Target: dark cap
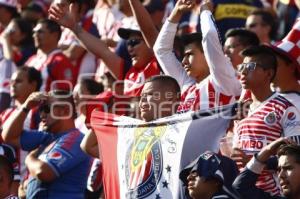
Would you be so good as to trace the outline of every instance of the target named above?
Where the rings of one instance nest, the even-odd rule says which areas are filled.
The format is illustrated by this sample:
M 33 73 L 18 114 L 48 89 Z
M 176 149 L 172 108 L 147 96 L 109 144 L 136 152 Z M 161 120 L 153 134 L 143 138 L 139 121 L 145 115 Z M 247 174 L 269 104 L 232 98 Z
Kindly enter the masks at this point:
M 235 179 L 239 172 L 236 164 L 233 160 L 229 158 L 215 153 L 210 151 L 206 151 L 206 152 L 202 154 L 187 166 L 180 172 L 180 176 L 179 176 L 184 185 L 187 185 L 187 178 L 189 174 L 193 171 L 197 172 L 199 176 L 203 177 L 206 179 L 216 179 L 221 182 L 223 186 L 223 190 L 228 193 L 228 190 L 232 195 L 234 192 L 231 185 Z

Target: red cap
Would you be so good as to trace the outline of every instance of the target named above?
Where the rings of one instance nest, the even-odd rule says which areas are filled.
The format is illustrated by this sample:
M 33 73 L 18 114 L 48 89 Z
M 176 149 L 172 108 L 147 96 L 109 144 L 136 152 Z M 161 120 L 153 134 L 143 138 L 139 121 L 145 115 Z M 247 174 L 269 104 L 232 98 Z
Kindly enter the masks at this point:
M 300 19 L 299 17 L 296 21 L 296 22 L 291 30 L 283 40 L 277 43 L 276 44 L 275 46 L 271 46 L 273 50 L 282 55 L 289 58 L 290 60 L 296 64 L 298 70 L 299 78 L 300 76 Z

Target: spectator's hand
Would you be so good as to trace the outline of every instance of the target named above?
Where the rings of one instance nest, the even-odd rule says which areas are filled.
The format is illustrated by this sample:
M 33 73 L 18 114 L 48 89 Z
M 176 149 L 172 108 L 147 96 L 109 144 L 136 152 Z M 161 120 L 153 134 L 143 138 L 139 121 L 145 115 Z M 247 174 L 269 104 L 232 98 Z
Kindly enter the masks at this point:
M 252 157 L 246 154 L 245 153 L 242 149 L 237 148 L 233 148 L 233 150 L 231 156 L 230 156 L 234 161 L 242 163 L 242 167 L 246 167 L 245 166 L 250 160 L 251 158 Z
M 272 142 L 266 146 L 262 148 L 262 150 L 258 153 L 256 157 L 258 161 L 262 162 L 266 162 L 270 157 L 271 156 L 276 154 L 280 146 L 284 144 L 290 144 L 294 143 L 293 141 L 288 139 L 289 138 L 280 138 Z
M 212 0 L 203 0 L 201 3 L 200 8 L 200 12 L 202 12 L 204 10 L 208 10 L 212 12 L 213 12 L 214 8 L 213 10 L 213 5 L 211 1 Z
M 212 12 L 214 11 L 213 2 L 212 4 L 211 0 L 203 0 L 200 5 L 200 12 L 202 12 L 204 10 L 208 10 Z
M 188 11 L 191 11 L 194 7 L 196 4 L 195 0 L 178 0 L 176 3 L 175 7 L 176 11 L 180 13 L 184 13 Z
M 22 182 L 21 182 L 18 190 L 18 194 L 19 198 L 26 198 L 27 187 L 28 183 L 28 179 L 26 179 Z
M 70 4 L 70 6 L 65 5 L 57 3 L 52 3 L 48 11 L 49 16 L 49 20 L 50 19 L 55 21 L 61 25 L 66 27 L 72 30 L 74 30 L 77 24 L 76 19 L 76 12 L 74 8 L 74 4 Z
M 23 107 L 25 107 L 29 109 L 31 109 L 39 105 L 44 101 L 47 101 L 48 100 L 48 96 L 44 93 L 40 92 L 33 92 L 33 93 L 29 95 L 29 96 L 23 104 Z

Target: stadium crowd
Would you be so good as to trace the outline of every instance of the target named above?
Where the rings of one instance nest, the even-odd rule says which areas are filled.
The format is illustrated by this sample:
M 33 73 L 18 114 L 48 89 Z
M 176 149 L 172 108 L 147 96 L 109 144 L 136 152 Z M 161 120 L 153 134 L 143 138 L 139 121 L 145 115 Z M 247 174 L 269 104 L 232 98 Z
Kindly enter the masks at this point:
M 300 199 L 300 0 L 294 0 L 91 0 L 0 0 L 0 199 L 29 198 L 89 198 L 93 199 L 142 198 L 171 199 L 175 198 L 212 199 L 275 198 Z M 146 190 L 144 185 L 147 172 L 155 172 L 155 161 L 150 158 L 146 149 L 142 157 L 144 173 L 135 171 L 130 174 L 130 183 L 120 182 L 120 188 L 111 187 L 102 159 L 104 151 L 100 144 L 93 118 L 100 112 L 116 116 L 128 116 L 139 124 L 148 124 L 163 118 L 220 109 L 231 105 L 233 115 L 227 123 L 226 130 L 221 132 L 221 139 L 212 134 L 205 137 L 218 143 L 216 151 L 214 146 L 198 151 L 185 141 L 183 148 L 188 151 L 180 156 L 191 156 L 194 161 L 180 162 L 180 170 L 163 183 L 163 187 L 178 185 L 175 193 L 166 193 L 155 183 L 154 193 Z M 192 143 L 205 146 L 210 140 L 196 140 Z M 197 129 L 201 135 L 203 126 Z M 127 194 L 123 186 L 132 192 Z

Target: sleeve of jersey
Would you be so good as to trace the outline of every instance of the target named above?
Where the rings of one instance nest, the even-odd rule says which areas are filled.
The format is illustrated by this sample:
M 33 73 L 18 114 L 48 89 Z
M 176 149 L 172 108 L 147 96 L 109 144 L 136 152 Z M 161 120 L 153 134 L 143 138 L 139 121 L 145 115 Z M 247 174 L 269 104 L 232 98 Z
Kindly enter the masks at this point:
M 257 165 L 257 160 L 256 162 L 252 159 L 247 165 L 245 169 L 238 175 L 233 184 L 233 188 L 241 195 L 241 198 L 246 199 L 260 198 L 269 199 L 274 199 L 279 198 L 277 199 L 281 198 L 276 196 L 271 196 L 271 195 L 256 187 L 255 184 L 261 171 L 262 170 L 261 165 Z M 257 173 L 258 169 L 260 171 Z
M 180 61 L 178 60 L 173 51 L 174 40 L 177 29 L 177 24 L 172 23 L 167 20 L 166 21 L 160 31 L 160 32 L 153 48 L 156 58 L 158 61 L 164 73 L 173 77 L 176 79 L 182 89 L 184 90 L 183 86 L 184 87 L 187 87 L 195 83 L 194 79 L 190 78 L 186 73 L 182 66 Z
M 284 135 L 282 136 L 286 137 L 290 137 L 293 140 L 299 144 L 300 144 L 300 115 L 299 111 L 296 107 L 292 106 L 289 106 L 284 113 L 282 118 L 281 123 L 283 127 Z
M 201 25 L 202 37 L 203 37 L 202 41 L 203 49 L 206 60 L 209 67 L 211 76 L 212 78 L 212 82 L 223 94 L 227 95 L 240 96 L 242 88 L 235 71 L 229 58 L 225 56 L 222 47 L 219 37 L 218 31 L 215 24 L 213 16 L 210 11 L 206 10 L 201 13 L 200 17 Z
M 83 152 L 80 148 L 80 143 L 82 139 L 82 136 L 78 136 L 74 138 L 74 135 L 70 134 L 67 135 L 62 137 L 48 153 L 45 160 L 42 161 L 44 161 L 53 169 L 57 176 L 59 176 L 67 172 L 74 167 L 78 165 L 78 164 L 86 159 L 87 155 L 83 153 Z
M 44 144 L 50 140 L 53 136 L 48 133 L 43 132 L 39 131 L 30 131 L 24 130 L 21 135 L 20 140 L 21 149 L 25 151 L 30 151 L 37 148 L 38 147 L 43 144 Z

